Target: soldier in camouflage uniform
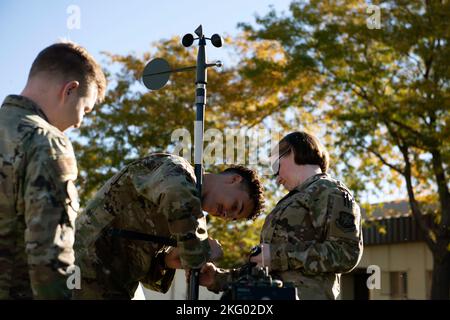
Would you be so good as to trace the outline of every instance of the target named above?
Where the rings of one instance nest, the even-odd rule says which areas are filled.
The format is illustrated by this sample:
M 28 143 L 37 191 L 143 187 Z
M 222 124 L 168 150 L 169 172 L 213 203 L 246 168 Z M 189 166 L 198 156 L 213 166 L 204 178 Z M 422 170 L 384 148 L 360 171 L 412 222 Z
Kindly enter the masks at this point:
M 26 86 L 21 95 L 9 95 L 4 101 L 0 110 L 0 299 L 57 299 L 70 298 L 71 294 L 66 285 L 67 270 L 74 262 L 73 244 L 74 240 L 74 222 L 78 208 L 78 199 L 74 181 L 77 176 L 77 166 L 71 143 L 62 132 L 70 126 L 79 126 L 83 113 L 91 111 L 97 97 L 103 96 L 105 78 L 101 69 L 83 48 L 71 43 L 52 45 L 43 50 L 34 61 Z
M 360 210 L 349 190 L 344 184 L 330 177 L 326 172 L 328 168 L 328 154 L 315 136 L 302 132 L 294 132 L 283 138 L 279 145 L 279 155 L 274 162 L 274 172 L 277 177 L 277 182 L 283 184 L 290 192 L 280 200 L 265 220 L 260 239 L 264 251 L 255 257 L 251 257 L 250 261 L 262 265 L 269 266 L 271 277 L 292 283 L 296 286 L 299 299 L 338 299 L 340 292 L 340 275 L 355 268 L 361 257 L 363 247 Z M 241 269 L 227 270 L 216 268 L 213 264 L 209 264 L 202 269 L 200 283 L 213 291 L 218 292 L 226 289 L 230 282 L 236 280 L 241 274 Z
M 231 219 L 249 218 L 260 212 L 262 204 L 262 191 L 255 172 L 242 167 L 232 167 L 219 174 L 205 174 L 203 180 L 202 201 L 197 193 L 195 176 L 191 165 L 183 158 L 168 154 L 153 154 L 129 164 L 106 183 L 89 203 L 84 211 L 77 219 L 77 229 L 75 245 L 76 259 L 75 263 L 81 270 L 81 289 L 72 291 L 75 299 L 132 299 L 139 282 L 150 289 L 160 292 L 167 292 L 172 282 L 175 271 L 167 258 L 174 252 L 168 244 L 126 238 L 111 234 L 111 230 L 124 230 L 173 239 L 177 242 L 176 257 L 180 256 L 182 268 L 199 268 L 209 260 L 210 253 L 205 222 L 202 209 L 212 214 Z

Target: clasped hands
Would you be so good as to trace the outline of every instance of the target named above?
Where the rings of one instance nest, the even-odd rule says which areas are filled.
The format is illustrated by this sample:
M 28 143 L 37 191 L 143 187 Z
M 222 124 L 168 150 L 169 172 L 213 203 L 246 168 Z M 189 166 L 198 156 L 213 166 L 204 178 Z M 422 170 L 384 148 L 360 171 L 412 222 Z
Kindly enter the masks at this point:
M 165 255 L 164 260 L 166 267 L 172 269 L 180 269 L 182 268 L 181 261 L 178 248 L 174 247 Z M 223 252 L 221 244 L 216 240 L 211 238 L 208 238 L 208 242 L 210 246 L 211 250 L 211 255 L 209 261 L 213 262 L 218 260 L 223 256 Z

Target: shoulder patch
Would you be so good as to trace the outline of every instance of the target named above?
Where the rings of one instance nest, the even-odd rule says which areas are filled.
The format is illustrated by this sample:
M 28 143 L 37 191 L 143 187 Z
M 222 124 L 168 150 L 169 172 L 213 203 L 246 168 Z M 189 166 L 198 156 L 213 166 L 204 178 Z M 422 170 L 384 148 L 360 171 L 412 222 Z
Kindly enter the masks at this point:
M 75 158 L 69 157 L 60 157 L 56 159 L 55 160 L 55 167 L 56 171 L 59 176 L 68 176 L 69 179 L 75 180 L 77 176 L 77 166 Z
M 339 214 L 338 218 L 336 221 L 336 226 L 343 231 L 347 233 L 348 232 L 353 232 L 356 230 L 355 219 L 354 214 L 353 216 L 350 212 L 340 211 Z

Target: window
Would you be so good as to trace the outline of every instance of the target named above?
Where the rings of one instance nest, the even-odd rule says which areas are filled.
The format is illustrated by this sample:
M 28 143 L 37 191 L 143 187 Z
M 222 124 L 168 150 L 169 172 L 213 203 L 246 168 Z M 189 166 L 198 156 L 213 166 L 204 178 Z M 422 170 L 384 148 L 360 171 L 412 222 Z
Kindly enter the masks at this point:
M 427 293 L 426 297 L 427 299 L 431 299 L 431 295 L 432 279 L 432 271 L 426 271 L 426 287 Z
M 390 272 L 390 298 L 394 300 L 398 300 L 407 299 L 408 295 L 407 294 L 407 273 L 405 272 Z

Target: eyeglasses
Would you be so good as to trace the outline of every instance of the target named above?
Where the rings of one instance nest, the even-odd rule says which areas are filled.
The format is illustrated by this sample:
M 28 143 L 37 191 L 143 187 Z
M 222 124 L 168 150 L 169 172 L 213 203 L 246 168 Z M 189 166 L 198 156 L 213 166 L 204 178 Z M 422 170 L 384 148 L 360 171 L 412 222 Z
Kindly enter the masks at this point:
M 277 177 L 279 175 L 280 165 L 280 159 L 289 152 L 290 152 L 290 148 L 284 152 L 273 162 L 271 167 L 275 177 Z

